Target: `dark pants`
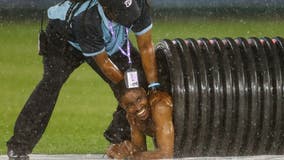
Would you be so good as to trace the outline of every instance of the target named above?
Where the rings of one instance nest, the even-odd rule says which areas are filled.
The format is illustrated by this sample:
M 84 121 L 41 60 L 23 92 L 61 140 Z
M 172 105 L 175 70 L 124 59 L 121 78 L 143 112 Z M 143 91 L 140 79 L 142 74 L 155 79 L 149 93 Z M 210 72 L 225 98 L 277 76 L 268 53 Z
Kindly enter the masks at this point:
M 85 58 L 79 51 L 68 45 L 65 53 L 47 54 L 43 56 L 44 72 L 42 79 L 38 84 L 30 96 L 19 115 L 14 128 L 14 134 L 7 143 L 8 149 L 13 149 L 17 153 L 31 153 L 33 149 L 40 139 L 44 132 L 51 116 L 59 94 L 61 88 L 73 71 L 86 61 L 109 85 L 117 98 L 118 94 L 118 87 L 110 82 L 102 73 L 98 67 L 94 62 L 92 58 Z M 125 135 L 117 137 L 121 140 L 130 138 L 130 132 L 129 125 L 125 117 L 125 112 L 118 106 L 117 110 L 114 114 L 114 119 L 107 130 L 110 137 L 118 128 L 115 123 L 119 124 L 119 127 L 124 127 L 125 131 L 118 129 L 121 133 L 117 133 Z M 131 47 L 131 53 L 134 67 L 141 72 L 140 81 L 146 87 L 146 82 L 143 70 L 142 68 L 140 56 L 137 50 L 133 47 Z M 111 59 L 121 71 L 125 71 L 128 66 L 128 59 L 119 52 L 111 56 Z M 117 119 L 122 122 L 117 123 Z

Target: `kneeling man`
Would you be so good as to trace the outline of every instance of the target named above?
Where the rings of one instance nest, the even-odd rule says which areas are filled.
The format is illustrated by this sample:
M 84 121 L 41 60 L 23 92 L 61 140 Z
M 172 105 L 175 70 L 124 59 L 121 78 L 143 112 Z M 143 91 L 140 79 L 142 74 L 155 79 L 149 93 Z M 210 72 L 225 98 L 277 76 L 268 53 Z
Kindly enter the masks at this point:
M 127 119 L 129 122 L 131 130 L 131 141 L 125 141 L 118 144 L 114 144 L 110 145 L 107 151 L 107 155 L 111 158 L 122 159 L 122 158 L 145 159 L 152 159 L 171 158 L 173 157 L 174 143 L 174 129 L 173 125 L 172 116 L 173 106 L 171 97 L 165 92 L 154 90 L 150 95 L 155 97 L 155 92 L 159 92 L 163 95 L 158 99 L 153 98 L 149 97 L 152 101 L 148 103 L 148 100 L 146 92 L 142 87 L 138 88 L 127 89 L 123 95 L 120 99 L 120 103 L 123 108 L 126 112 Z M 146 136 L 152 136 L 155 147 L 155 151 L 147 151 Z

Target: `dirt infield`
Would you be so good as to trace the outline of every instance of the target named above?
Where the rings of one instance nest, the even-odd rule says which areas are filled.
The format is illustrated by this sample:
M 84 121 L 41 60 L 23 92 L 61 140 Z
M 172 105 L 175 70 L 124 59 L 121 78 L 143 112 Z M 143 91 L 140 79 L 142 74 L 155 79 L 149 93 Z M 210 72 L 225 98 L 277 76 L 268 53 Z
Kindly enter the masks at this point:
M 30 160 L 99 160 L 107 159 L 109 158 L 105 155 L 101 154 L 81 154 L 83 155 L 77 154 L 69 154 L 55 155 L 35 154 L 31 154 L 30 156 Z M 181 159 L 188 160 L 284 160 L 284 155 L 262 155 L 260 156 L 253 156 L 233 157 L 193 157 L 183 158 Z M 8 157 L 5 155 L 1 155 L 0 158 L 0 160 L 8 160 Z

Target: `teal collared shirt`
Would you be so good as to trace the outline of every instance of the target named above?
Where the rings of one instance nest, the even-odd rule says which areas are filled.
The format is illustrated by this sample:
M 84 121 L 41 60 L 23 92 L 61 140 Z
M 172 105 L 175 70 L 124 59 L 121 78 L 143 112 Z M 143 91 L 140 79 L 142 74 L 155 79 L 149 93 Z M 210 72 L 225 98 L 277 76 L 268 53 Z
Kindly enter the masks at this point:
M 88 0 L 81 5 L 77 4 L 74 8 L 74 16 L 70 22 L 71 35 L 72 34 L 74 38 L 67 41 L 73 46 L 79 50 L 82 51 L 83 55 L 88 57 L 97 55 L 106 51 L 109 56 L 110 56 L 119 51 L 119 47 L 122 47 L 125 43 L 127 39 L 126 28 L 119 24 L 109 20 L 106 16 L 101 5 L 99 4 L 97 0 Z M 131 29 L 136 35 L 141 35 L 149 31 L 152 27 L 151 19 L 148 12 L 147 13 L 145 8 L 140 17 L 132 26 Z M 48 19 L 53 20 L 58 19 L 62 21 L 66 21 L 66 15 L 72 3 L 69 1 L 64 2 L 64 3 L 53 6 L 48 9 Z M 110 22 L 113 27 L 114 33 L 113 37 L 110 31 Z M 145 1 L 141 0 L 139 1 Z M 84 25 L 81 24 L 84 23 Z

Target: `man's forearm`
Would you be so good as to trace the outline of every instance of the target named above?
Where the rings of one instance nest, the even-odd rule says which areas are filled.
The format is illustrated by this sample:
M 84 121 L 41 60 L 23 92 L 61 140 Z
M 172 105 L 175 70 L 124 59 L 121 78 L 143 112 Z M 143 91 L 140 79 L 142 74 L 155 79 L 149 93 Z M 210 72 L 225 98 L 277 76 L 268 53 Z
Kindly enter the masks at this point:
M 141 57 L 142 61 L 143 68 L 146 75 L 147 82 L 149 83 L 158 82 L 157 70 L 156 55 L 155 57 L 154 45 L 152 39 L 151 30 L 149 30 L 149 31 L 142 35 L 136 36 L 137 38 L 137 42 Z
M 158 82 L 157 69 L 156 57 L 155 56 L 153 44 L 150 46 L 149 46 L 146 48 L 141 49 L 141 55 L 143 68 L 145 72 L 148 84 L 149 83 Z
M 116 84 L 122 80 L 123 80 L 123 74 L 117 67 L 108 57 L 106 54 L 101 54 L 93 57 L 99 67 L 106 77 L 114 83 Z

